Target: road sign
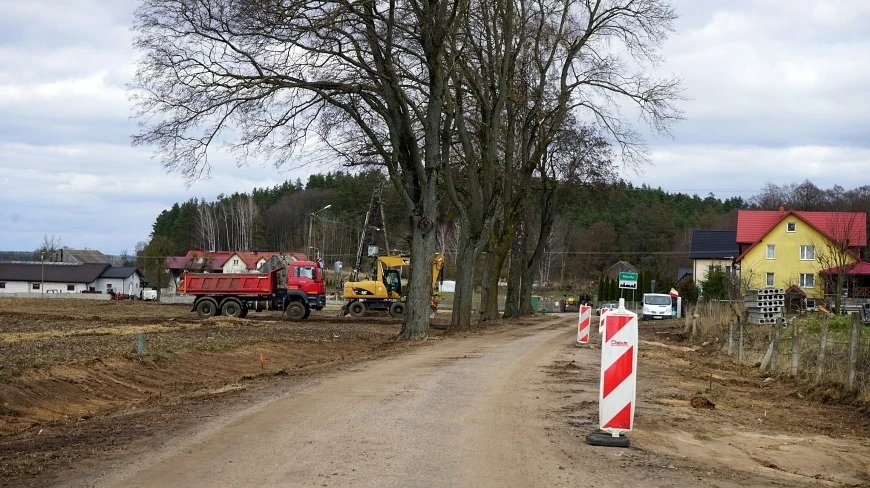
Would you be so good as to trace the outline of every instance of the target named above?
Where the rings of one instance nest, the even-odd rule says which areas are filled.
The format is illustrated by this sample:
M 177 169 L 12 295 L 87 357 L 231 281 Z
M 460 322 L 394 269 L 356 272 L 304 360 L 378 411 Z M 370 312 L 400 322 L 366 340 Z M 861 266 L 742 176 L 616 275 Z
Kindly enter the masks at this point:
M 619 280 L 618 287 L 622 289 L 637 289 L 638 273 L 626 272 L 619 272 Z

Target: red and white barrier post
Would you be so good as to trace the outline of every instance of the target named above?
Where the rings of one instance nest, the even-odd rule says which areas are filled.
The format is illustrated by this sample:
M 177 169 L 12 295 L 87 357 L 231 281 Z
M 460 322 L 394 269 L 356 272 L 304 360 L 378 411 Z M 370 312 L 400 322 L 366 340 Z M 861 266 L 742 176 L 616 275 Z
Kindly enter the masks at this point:
M 620 447 L 629 447 L 628 438 L 622 435 L 632 430 L 636 398 L 636 382 L 638 335 L 638 322 L 636 314 L 624 308 L 624 299 L 620 299 L 619 308 L 601 314 L 602 322 L 600 329 L 602 338 L 599 404 L 599 421 L 600 431 L 587 435 L 587 444 Z
M 588 344 L 590 331 L 591 319 L 591 305 L 580 305 L 579 310 L 578 332 L 577 339 L 577 345 L 584 345 Z

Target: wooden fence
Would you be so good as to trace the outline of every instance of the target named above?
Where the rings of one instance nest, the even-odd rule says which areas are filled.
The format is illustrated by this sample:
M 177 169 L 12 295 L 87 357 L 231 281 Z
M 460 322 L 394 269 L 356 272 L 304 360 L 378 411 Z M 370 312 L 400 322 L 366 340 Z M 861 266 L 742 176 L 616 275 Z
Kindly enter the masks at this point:
M 737 362 L 754 365 L 763 372 L 771 374 L 785 374 L 818 384 L 835 384 L 865 400 L 870 402 L 870 326 L 863 325 L 857 313 L 848 316 L 814 315 L 790 316 L 777 326 L 747 324 L 745 320 L 741 320 L 742 310 L 738 304 L 728 303 L 701 304 L 687 315 L 685 322 L 687 332 L 693 342 L 717 342 L 722 344 L 722 351 Z

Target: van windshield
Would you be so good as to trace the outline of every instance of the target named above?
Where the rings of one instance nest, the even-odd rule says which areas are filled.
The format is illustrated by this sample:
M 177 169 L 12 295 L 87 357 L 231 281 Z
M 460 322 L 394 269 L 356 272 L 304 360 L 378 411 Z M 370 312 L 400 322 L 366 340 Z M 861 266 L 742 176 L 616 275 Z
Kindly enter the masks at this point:
M 650 305 L 671 305 L 671 297 L 667 295 L 648 295 L 644 297 L 644 303 Z

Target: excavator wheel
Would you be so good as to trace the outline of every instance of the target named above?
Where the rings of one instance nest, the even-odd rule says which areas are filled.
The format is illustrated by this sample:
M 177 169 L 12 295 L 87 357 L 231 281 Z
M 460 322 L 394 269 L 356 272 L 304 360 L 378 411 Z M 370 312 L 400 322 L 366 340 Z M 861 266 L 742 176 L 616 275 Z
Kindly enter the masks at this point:
M 352 303 L 348 306 L 348 310 L 351 316 L 355 318 L 360 318 L 364 316 L 366 311 L 366 305 L 362 302 L 357 301 Z
M 394 302 L 390 307 L 389 312 L 392 317 L 396 318 L 400 318 L 404 316 L 405 310 L 405 304 L 402 302 Z

